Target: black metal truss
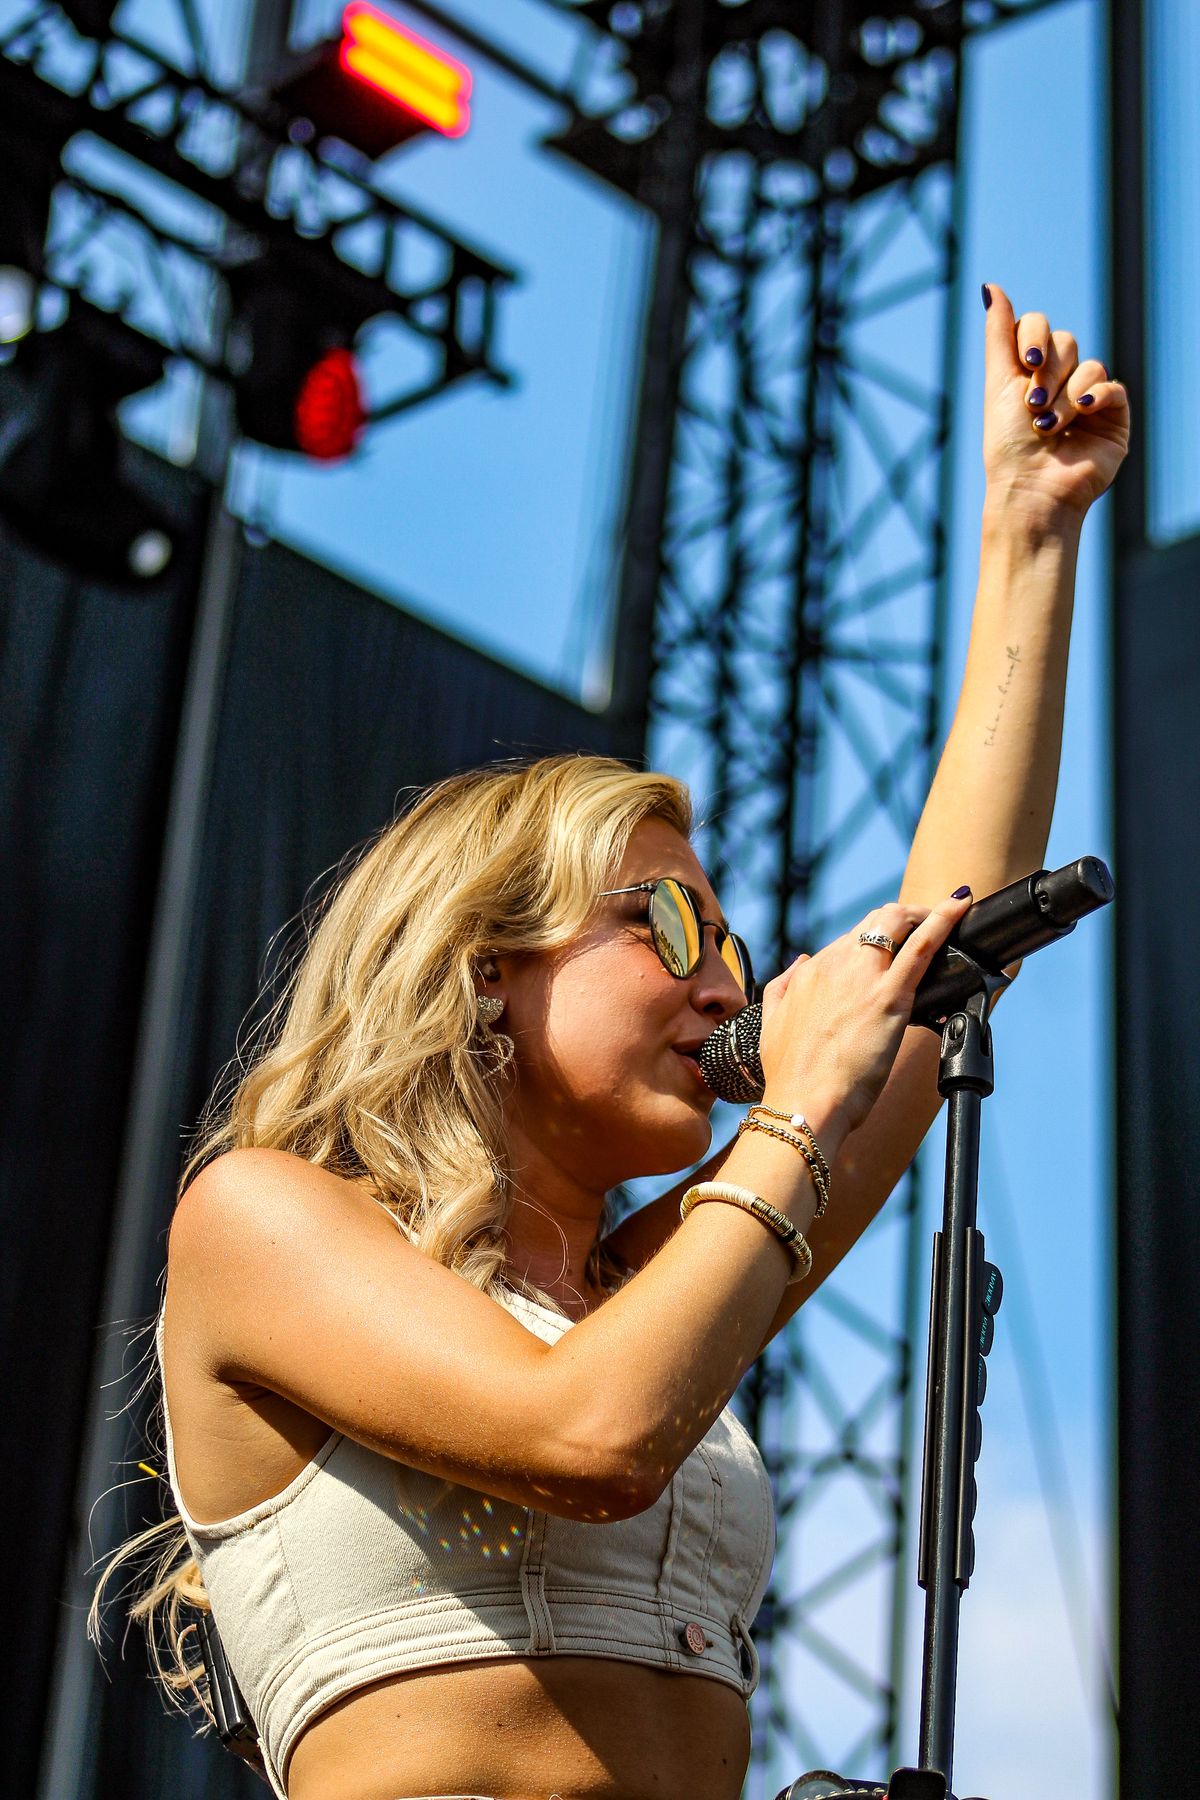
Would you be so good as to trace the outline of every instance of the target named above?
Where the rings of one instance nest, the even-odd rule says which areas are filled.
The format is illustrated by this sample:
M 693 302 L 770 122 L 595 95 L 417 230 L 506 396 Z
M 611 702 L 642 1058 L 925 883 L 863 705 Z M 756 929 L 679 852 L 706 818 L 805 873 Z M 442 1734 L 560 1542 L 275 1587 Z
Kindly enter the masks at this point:
M 949 421 L 942 370 L 954 252 L 954 176 L 936 165 L 856 200 L 824 197 L 790 212 L 772 204 L 766 166 L 746 165 L 732 206 L 715 163 L 701 177 L 654 618 L 648 742 L 650 761 L 685 774 L 708 802 L 700 850 L 769 970 L 819 945 L 896 891 L 929 778 L 938 713 L 945 565 L 941 478 Z M 743 1392 L 747 1422 L 769 1465 L 776 1490 L 780 1543 L 759 1637 L 763 1665 L 750 1791 L 767 1791 L 809 1766 L 882 1774 L 896 1752 L 905 1604 L 913 1573 L 903 1565 L 912 1340 L 916 1303 L 915 1181 L 910 1177 L 876 1230 L 873 1270 L 833 1279 L 755 1366 Z M 906 308 L 923 327 L 902 335 L 888 324 Z M 907 272 L 880 278 L 891 257 Z
M 372 409 L 372 420 L 392 417 L 472 375 L 507 383 L 496 349 L 497 295 L 515 273 L 452 234 L 421 210 L 386 197 L 372 184 L 370 163 L 337 140 L 297 141 L 287 118 L 265 97 L 217 89 L 200 72 L 181 72 L 152 47 L 114 29 L 97 42 L 80 38 L 55 4 L 37 3 L 0 39 L 0 109 L 63 150 L 63 179 L 55 197 L 56 228 L 46 250 L 44 280 L 134 322 L 173 354 L 216 376 L 237 379 L 236 350 L 231 368 L 220 282 L 228 273 L 262 261 L 274 275 L 313 296 L 335 318 L 394 320 L 424 352 L 412 379 Z M 174 185 L 175 202 L 138 176 L 147 169 Z
M 870 0 L 750 0 L 735 6 L 712 0 L 561 1 L 598 30 L 599 78 L 578 70 L 579 93 L 606 86 L 612 96 L 601 110 L 579 108 L 552 144 L 655 209 L 660 225 L 614 652 L 613 720 L 623 751 L 685 776 L 706 803 L 698 846 L 730 909 L 768 970 L 826 941 L 895 892 L 934 766 L 946 607 L 949 405 L 956 264 L 958 94 L 963 40 L 1055 1 L 917 0 L 882 17 Z M 922 1287 L 914 1171 L 856 1255 L 849 1282 L 835 1275 L 757 1363 L 739 1396 L 774 1483 L 781 1537 L 757 1636 L 762 1659 L 747 1796 L 768 1794 L 809 1766 L 882 1774 L 916 1744 L 897 1718 L 905 1635 L 912 1344 Z

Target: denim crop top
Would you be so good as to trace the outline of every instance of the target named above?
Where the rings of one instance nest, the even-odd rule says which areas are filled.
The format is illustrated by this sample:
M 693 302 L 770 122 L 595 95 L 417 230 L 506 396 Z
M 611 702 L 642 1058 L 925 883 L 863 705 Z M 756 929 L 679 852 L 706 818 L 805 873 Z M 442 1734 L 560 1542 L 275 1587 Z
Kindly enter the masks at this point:
M 498 1656 L 595 1655 L 708 1676 L 751 1696 L 760 1672 L 748 1629 L 763 1597 L 774 1550 L 776 1527 L 768 1475 L 751 1437 L 726 1407 L 653 1505 L 633 1518 L 607 1523 L 582 1523 L 524 1507 L 427 1475 L 333 1432 L 310 1463 L 278 1494 L 227 1520 L 202 1525 L 191 1518 L 180 1497 L 164 1387 L 167 1457 L 172 1492 L 229 1660 L 256 1726 L 272 1789 L 283 1800 L 289 1753 L 306 1726 L 339 1697 L 391 1674 Z M 503 1302 L 537 1337 L 553 1343 L 573 1321 L 513 1291 Z M 162 1315 L 157 1336 L 161 1370 Z

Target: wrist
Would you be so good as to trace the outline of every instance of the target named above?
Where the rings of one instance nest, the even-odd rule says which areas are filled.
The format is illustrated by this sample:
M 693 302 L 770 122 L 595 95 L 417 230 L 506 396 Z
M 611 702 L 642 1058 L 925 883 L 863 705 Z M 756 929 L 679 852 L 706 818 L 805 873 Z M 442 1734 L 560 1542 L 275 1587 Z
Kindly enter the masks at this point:
M 803 1234 L 813 1225 L 820 1198 L 809 1165 L 794 1148 L 773 1135 L 756 1131 L 746 1131 L 738 1136 L 721 1171 L 720 1179 L 747 1187 L 783 1213 Z
M 1080 510 L 1007 483 L 989 482 L 985 491 L 982 519 L 982 533 L 985 541 L 1005 541 L 1014 543 L 1026 551 L 1046 547 L 1073 550 L 1078 546 L 1086 510 Z
M 841 1104 L 833 1099 L 816 1096 L 797 1097 L 799 1084 L 788 1084 L 786 1092 L 782 1083 L 765 1088 L 762 1104 L 788 1114 L 800 1113 L 804 1116 L 827 1162 L 832 1165 L 852 1127 Z

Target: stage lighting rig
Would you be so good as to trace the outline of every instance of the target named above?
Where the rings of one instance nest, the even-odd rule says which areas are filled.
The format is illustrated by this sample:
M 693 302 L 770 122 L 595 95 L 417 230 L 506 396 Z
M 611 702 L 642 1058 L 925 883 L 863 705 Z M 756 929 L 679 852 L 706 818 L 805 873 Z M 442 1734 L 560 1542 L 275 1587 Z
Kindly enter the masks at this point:
M 461 65 L 365 3 L 347 7 L 342 38 L 304 63 L 303 73 L 338 64 L 324 111 L 316 83 L 305 114 L 294 112 L 288 83 L 299 78 L 296 59 L 252 90 L 217 88 L 198 70 L 185 72 L 107 17 L 107 0 L 61 6 L 36 3 L 0 46 L 0 149 L 7 120 L 17 120 L 42 159 L 43 177 L 13 183 L 42 209 L 12 251 L 11 335 L 30 322 L 37 282 L 110 305 L 103 238 L 110 232 L 123 262 L 134 259 L 163 302 L 143 310 L 158 317 L 168 352 L 231 384 L 240 428 L 251 440 L 329 461 L 350 451 L 365 427 L 412 409 L 472 376 L 507 385 L 495 352 L 497 297 L 515 273 L 452 234 L 417 205 L 394 200 L 375 187 L 370 157 L 419 131 L 455 133 L 466 127 L 470 76 Z M 63 234 L 44 267 L 44 217 L 64 141 L 86 132 L 201 203 L 170 214 L 138 187 L 116 180 L 68 145 L 66 159 L 77 228 Z M 378 314 L 429 352 L 406 361 L 404 381 L 365 408 L 353 354 L 362 322 Z M 81 87 L 68 93 L 57 86 L 64 32 L 94 40 L 94 59 Z M 205 300 L 213 274 L 232 283 L 229 337 Z M 184 260 L 194 267 L 196 305 L 180 305 L 177 271 Z M 282 374 L 277 390 L 264 373 L 272 366 Z M 234 266 L 260 273 L 242 283 Z
M 382 311 L 377 283 L 345 266 L 328 286 L 303 282 L 283 259 L 272 257 L 226 273 L 234 312 L 225 356 L 232 380 L 237 421 L 243 436 L 265 446 L 297 452 L 320 462 L 344 459 L 357 445 L 368 418 L 353 344 L 364 322 Z
M 165 350 L 114 316 L 107 315 L 75 297 L 62 326 L 27 336 L 0 372 L 0 517 L 33 548 L 87 577 L 110 581 L 125 588 L 154 581 L 174 561 L 180 528 L 139 488 L 115 414 L 121 401 L 156 384 L 163 377 Z
M 271 87 L 271 100 L 286 120 L 292 136 L 335 137 L 373 161 L 417 135 L 432 131 L 454 139 L 465 134 L 470 122 L 471 74 L 462 63 L 363 0 L 351 0 L 342 14 L 342 36 L 312 49 Z

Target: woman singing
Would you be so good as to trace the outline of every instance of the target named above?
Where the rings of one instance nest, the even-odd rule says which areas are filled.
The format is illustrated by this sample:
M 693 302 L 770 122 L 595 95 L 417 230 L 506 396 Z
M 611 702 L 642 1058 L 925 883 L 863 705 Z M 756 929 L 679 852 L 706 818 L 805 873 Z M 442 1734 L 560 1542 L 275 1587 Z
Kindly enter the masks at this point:
M 272 1791 L 291 1800 L 380 1800 L 466 1794 L 513 1800 L 736 1800 L 747 1766 L 756 1658 L 750 1634 L 775 1544 L 770 1489 L 759 1455 L 727 1405 L 747 1367 L 854 1244 L 904 1174 L 938 1110 L 936 1035 L 906 1026 L 921 972 L 972 900 L 1041 866 L 1057 780 L 1076 552 L 1083 515 L 1114 477 L 1129 439 L 1126 392 L 1039 313 L 1021 317 L 988 288 L 982 570 L 963 689 L 898 896 L 763 989 L 765 1100 L 741 1135 L 699 1171 L 605 1235 L 605 1195 L 623 1181 L 691 1168 L 709 1151 L 711 1096 L 695 1060 L 704 1037 L 746 1003 L 750 962 L 691 846 L 688 795 L 675 780 L 588 755 L 482 769 L 436 785 L 373 842 L 326 903 L 264 1045 L 183 1172 L 159 1325 L 170 1482 L 178 1509 L 156 1577 L 134 1611 L 172 1643 L 174 1689 L 203 1691 L 187 1604 L 210 1608 L 256 1726 Z

